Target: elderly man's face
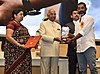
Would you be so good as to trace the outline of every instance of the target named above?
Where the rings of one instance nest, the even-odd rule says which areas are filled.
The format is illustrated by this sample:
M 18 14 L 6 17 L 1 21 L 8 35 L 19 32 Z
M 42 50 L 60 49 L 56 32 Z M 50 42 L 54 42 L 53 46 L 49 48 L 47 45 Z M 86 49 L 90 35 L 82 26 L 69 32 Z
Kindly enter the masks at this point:
M 56 14 L 55 10 L 51 9 L 50 11 L 49 9 L 48 15 L 47 15 L 49 19 L 49 20 L 54 21 L 56 18 Z

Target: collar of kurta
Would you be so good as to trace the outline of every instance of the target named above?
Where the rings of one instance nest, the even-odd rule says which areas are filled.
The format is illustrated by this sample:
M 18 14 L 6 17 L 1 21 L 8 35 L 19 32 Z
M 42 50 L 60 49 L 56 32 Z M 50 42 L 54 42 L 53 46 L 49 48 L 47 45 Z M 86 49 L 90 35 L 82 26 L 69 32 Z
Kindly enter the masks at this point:
M 55 23 L 53 22 L 48 19 L 48 23 L 49 21 L 52 25 L 53 24 Z

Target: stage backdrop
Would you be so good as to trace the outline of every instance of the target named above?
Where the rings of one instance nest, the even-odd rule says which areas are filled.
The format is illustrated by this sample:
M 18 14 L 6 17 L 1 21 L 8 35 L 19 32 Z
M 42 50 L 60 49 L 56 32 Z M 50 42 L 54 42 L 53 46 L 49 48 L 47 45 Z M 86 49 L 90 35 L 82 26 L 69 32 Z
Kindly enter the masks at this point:
M 60 9 L 58 10 L 60 10 L 59 13 L 59 19 L 60 23 L 62 26 L 66 24 L 67 23 L 71 22 L 71 17 L 70 19 L 71 12 L 72 10 L 77 8 L 77 6 L 78 0 L 69 0 L 65 3 L 61 3 Z

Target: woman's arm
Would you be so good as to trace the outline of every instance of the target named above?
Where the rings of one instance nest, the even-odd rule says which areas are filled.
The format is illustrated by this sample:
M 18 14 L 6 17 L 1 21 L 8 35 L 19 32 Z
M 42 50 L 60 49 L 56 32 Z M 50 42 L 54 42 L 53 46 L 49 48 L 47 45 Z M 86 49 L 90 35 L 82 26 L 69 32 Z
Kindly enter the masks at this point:
M 17 42 L 12 36 L 12 35 L 14 31 L 14 30 L 8 28 L 6 31 L 6 39 L 13 44 L 14 44 L 23 48 L 27 48 L 25 46 Z

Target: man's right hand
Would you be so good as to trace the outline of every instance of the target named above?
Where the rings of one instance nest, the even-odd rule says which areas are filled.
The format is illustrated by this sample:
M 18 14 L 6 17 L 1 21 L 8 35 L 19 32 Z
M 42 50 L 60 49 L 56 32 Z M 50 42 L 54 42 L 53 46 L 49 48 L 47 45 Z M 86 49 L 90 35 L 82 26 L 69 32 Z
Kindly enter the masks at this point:
M 56 38 L 55 36 L 54 41 L 56 41 L 60 42 L 61 40 L 61 38 L 57 37 Z

